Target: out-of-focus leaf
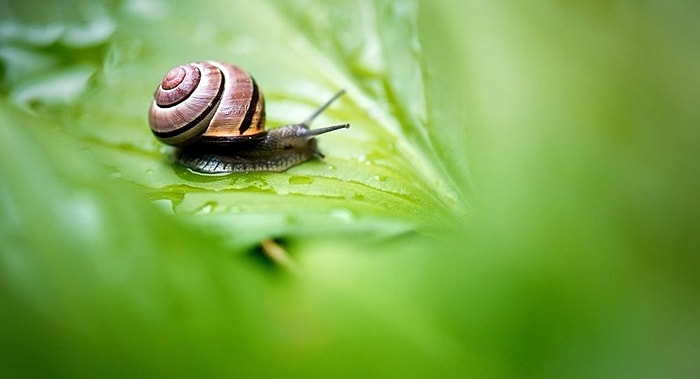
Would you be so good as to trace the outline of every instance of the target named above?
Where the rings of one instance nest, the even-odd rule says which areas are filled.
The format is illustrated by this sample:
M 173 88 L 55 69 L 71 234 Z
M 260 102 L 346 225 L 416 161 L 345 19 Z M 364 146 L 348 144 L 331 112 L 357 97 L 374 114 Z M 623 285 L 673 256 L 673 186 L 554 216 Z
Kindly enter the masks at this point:
M 0 377 L 204 376 L 209 377 L 691 377 L 697 372 L 699 248 L 698 169 L 698 36 L 695 3 L 560 3 L 365 1 L 168 2 L 155 0 L 115 2 L 0 2 L 0 326 Z M 250 70 L 265 92 L 271 126 L 297 121 L 341 87 L 349 93 L 319 118 L 318 125 L 349 121 L 353 127 L 319 139 L 327 160 L 307 162 L 284 173 L 204 177 L 184 171 L 171 162 L 171 151 L 151 137 L 145 116 L 155 84 L 172 65 L 203 59 L 230 60 Z M 258 243 L 273 235 L 289 253 L 298 270 L 288 273 L 264 259 Z

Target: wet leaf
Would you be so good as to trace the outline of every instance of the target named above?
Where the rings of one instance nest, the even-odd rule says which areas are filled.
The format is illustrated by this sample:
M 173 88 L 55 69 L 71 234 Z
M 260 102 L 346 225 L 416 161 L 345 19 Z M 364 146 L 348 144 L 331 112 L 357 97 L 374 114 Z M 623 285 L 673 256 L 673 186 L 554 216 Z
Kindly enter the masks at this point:
M 207 377 L 688 377 L 697 372 L 698 309 L 698 177 L 698 31 L 691 1 L 681 6 L 669 3 L 515 4 L 511 2 L 393 1 L 86 1 L 37 2 L 0 1 L 0 326 L 0 377 L 202 376 Z M 250 71 L 265 93 L 269 128 L 301 120 L 341 87 L 348 93 L 320 116 L 315 126 L 349 122 L 352 128 L 318 138 L 326 159 L 306 162 L 285 172 L 204 176 L 187 171 L 172 162 L 172 149 L 157 142 L 148 129 L 146 113 L 158 81 L 174 65 L 208 59 L 231 61 Z M 270 259 L 270 248 L 289 254 L 281 265 Z

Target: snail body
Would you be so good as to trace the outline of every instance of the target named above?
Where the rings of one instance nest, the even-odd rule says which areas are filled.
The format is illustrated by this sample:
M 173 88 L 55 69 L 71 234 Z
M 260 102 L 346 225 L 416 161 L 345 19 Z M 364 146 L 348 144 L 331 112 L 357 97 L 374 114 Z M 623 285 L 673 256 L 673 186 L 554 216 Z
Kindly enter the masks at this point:
M 311 121 L 344 92 L 340 91 L 318 109 L 305 121 L 265 131 L 265 108 L 263 95 L 253 78 L 240 67 L 223 62 L 205 61 L 178 66 L 170 70 L 164 77 L 156 90 L 149 112 L 149 123 L 154 136 L 162 142 L 176 147 L 175 160 L 192 171 L 207 174 L 220 174 L 236 172 L 269 171 L 281 171 L 314 157 L 323 157 L 317 146 L 315 136 L 342 128 L 349 128 L 349 123 L 310 130 Z

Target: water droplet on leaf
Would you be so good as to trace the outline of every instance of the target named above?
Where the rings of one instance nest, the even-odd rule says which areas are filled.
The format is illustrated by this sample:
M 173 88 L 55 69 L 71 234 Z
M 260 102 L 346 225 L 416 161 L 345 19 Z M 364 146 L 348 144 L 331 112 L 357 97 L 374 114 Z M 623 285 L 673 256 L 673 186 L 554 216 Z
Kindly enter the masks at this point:
M 330 216 L 335 219 L 346 222 L 352 222 L 354 218 L 354 216 L 352 212 L 348 209 L 344 208 L 335 208 L 330 211 Z
M 288 178 L 289 184 L 295 185 L 306 184 L 311 184 L 315 181 L 312 177 L 306 176 L 292 176 Z

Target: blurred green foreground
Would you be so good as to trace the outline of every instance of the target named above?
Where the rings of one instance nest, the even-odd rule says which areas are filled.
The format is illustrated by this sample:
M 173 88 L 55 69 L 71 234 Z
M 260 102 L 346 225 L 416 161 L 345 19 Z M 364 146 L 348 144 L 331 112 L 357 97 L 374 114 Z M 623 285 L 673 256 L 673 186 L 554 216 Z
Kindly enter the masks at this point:
M 691 378 L 700 376 L 700 74 L 700 5 L 690 1 L 539 2 L 413 1 L 208 1 L 28 1 L 0 0 L 0 377 L 260 377 Z M 266 93 L 270 126 L 298 121 L 340 87 L 349 93 L 321 117 L 320 123 L 351 122 L 351 129 L 319 139 L 327 159 L 305 163 L 284 173 L 201 178 L 170 163 L 170 151 L 150 136 L 145 114 L 157 81 L 173 65 L 204 59 L 229 60 L 251 71 Z M 274 237 L 289 253 L 297 269 L 285 269 L 264 258 L 259 242 Z

